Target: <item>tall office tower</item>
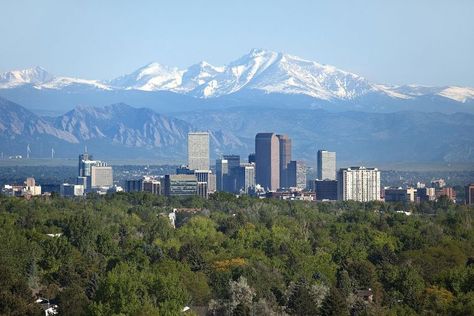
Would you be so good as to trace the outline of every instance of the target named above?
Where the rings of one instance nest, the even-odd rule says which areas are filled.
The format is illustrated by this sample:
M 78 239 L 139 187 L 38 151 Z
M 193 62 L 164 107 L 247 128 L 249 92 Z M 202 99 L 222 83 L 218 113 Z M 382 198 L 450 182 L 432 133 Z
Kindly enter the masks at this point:
M 237 190 L 239 193 L 242 192 L 248 194 L 251 189 L 252 191 L 255 187 L 255 164 L 253 163 L 242 163 L 238 169 L 237 174 Z
M 194 170 L 210 170 L 209 153 L 209 132 L 189 132 L 188 135 L 188 165 L 189 169 Z
M 280 171 L 279 138 L 273 133 L 257 133 L 255 140 L 256 168 L 256 182 L 267 190 L 276 191 L 280 186 Z
M 286 135 L 277 135 L 279 142 L 279 148 L 280 164 L 279 168 L 280 172 L 280 187 L 285 188 L 290 186 L 287 172 L 288 170 L 288 165 L 291 160 L 291 148 L 292 150 L 291 139 Z
M 287 187 L 293 187 L 301 189 L 305 189 L 306 187 L 306 167 L 303 161 L 291 161 L 288 165 L 287 172 L 287 179 L 288 177 L 287 183 Z
M 107 164 L 103 162 L 96 162 L 98 163 L 92 166 L 91 165 L 90 186 L 89 185 L 88 188 L 111 187 L 113 186 L 113 171 L 111 166 L 107 166 Z
M 224 191 L 224 182 L 229 172 L 228 163 L 229 162 L 225 159 L 220 158 L 216 160 L 216 187 L 217 191 Z
M 465 198 L 466 204 L 470 205 L 474 205 L 474 183 L 470 184 L 465 187 Z
M 237 175 L 238 169 L 240 166 L 240 156 L 238 155 L 224 155 L 223 157 L 228 163 L 228 173 L 224 178 L 224 187 L 223 191 L 228 192 L 236 193 L 237 191 Z
M 318 179 L 323 180 L 336 180 L 336 152 L 331 152 L 324 150 L 319 150 L 317 156 L 317 175 Z
M 84 176 L 85 176 L 85 167 L 86 169 L 85 162 L 88 161 L 92 161 L 93 159 L 92 155 L 91 155 L 88 153 L 84 153 L 79 155 L 78 174 L 79 177 Z
M 380 171 L 376 168 L 354 167 L 348 168 L 340 168 L 338 175 L 338 183 L 339 187 L 338 192 L 338 200 L 353 200 L 363 202 L 376 200 L 380 200 Z

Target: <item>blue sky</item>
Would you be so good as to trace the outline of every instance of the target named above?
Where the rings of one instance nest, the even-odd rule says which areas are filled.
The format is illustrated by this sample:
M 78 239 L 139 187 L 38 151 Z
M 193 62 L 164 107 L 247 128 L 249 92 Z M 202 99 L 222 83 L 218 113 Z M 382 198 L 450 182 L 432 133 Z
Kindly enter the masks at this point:
M 474 0 L 372 0 L 283 1 L 275 0 L 232 1 L 178 0 L 171 1 L 73 0 L 16 0 L 0 2 L 0 71 L 40 65 L 55 74 L 97 79 L 109 79 L 131 71 L 152 61 L 172 66 L 185 67 L 202 60 L 218 65 L 224 64 L 241 56 L 253 48 L 263 48 L 288 53 L 327 64 L 362 75 L 373 82 L 398 84 L 415 83 L 430 85 L 459 85 L 474 86 Z

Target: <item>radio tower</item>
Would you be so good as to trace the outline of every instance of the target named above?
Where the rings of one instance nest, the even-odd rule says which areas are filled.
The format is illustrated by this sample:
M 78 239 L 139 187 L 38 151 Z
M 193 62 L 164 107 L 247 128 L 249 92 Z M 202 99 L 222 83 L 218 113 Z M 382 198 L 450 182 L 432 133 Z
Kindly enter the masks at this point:
M 27 148 L 27 159 L 31 158 L 30 157 L 31 149 L 30 151 L 30 146 L 28 143 Z

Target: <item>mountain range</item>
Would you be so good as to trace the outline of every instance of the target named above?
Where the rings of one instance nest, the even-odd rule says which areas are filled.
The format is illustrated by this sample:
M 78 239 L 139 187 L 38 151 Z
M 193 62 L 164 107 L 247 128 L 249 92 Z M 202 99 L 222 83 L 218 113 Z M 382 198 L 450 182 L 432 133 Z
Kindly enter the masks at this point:
M 86 147 L 98 157 L 105 159 L 119 158 L 132 159 L 138 158 L 153 159 L 162 162 L 185 162 L 187 132 L 195 130 L 208 130 L 211 135 L 211 150 L 213 159 L 224 153 L 247 155 L 253 151 L 253 142 L 256 132 L 271 131 L 288 134 L 293 140 L 295 158 L 314 163 L 316 150 L 323 148 L 337 151 L 339 160 L 363 164 L 383 162 L 474 162 L 474 89 L 466 87 L 427 87 L 415 85 L 397 86 L 371 83 L 361 76 L 329 66 L 286 54 L 256 49 L 224 66 L 216 66 L 202 62 L 181 70 L 153 62 L 131 73 L 111 80 L 90 80 L 56 76 L 39 67 L 0 74 L 0 149 L 4 155 L 25 155 L 27 145 L 31 148 L 31 157 L 49 157 L 53 147 L 57 157 L 73 158 Z
M 118 104 L 102 107 L 79 106 L 65 114 L 55 117 L 41 117 L 21 106 L 0 97 L 0 143 L 4 156 L 25 155 L 26 146 L 31 147 L 32 157 L 49 157 L 52 149 L 56 151 L 56 157 L 71 158 L 87 146 L 89 150 L 103 157 L 114 158 L 155 158 L 161 161 L 172 161 L 173 157 L 178 161 L 183 161 L 186 151 L 187 133 L 196 129 L 190 124 L 185 121 L 156 113 L 150 109 L 142 108 L 135 108 L 125 104 Z M 205 129 L 210 132 L 213 155 L 219 155 L 226 151 L 247 149 L 246 145 L 231 133 L 221 130 Z
M 413 112 L 379 113 L 369 113 L 357 111 L 332 112 L 321 109 L 301 109 L 289 115 L 286 109 L 265 108 L 257 109 L 246 107 L 179 113 L 175 117 L 159 114 L 150 109 L 133 107 L 122 103 L 103 107 L 79 106 L 57 117 L 41 117 L 13 102 L 0 98 L 0 146 L 4 155 L 25 155 L 27 146 L 31 147 L 31 157 L 48 157 L 53 147 L 57 157 L 73 158 L 86 147 L 98 157 L 105 159 L 155 159 L 161 162 L 186 163 L 186 136 L 189 131 L 208 130 L 211 136 L 211 156 L 215 158 L 226 153 L 241 154 L 244 160 L 246 155 L 252 152 L 255 133 L 262 131 L 275 131 L 288 134 L 293 140 L 294 157 L 314 164 L 316 151 L 322 147 L 337 151 L 339 161 L 358 163 L 396 162 L 474 162 L 474 115 L 465 113 L 450 114 Z
M 453 86 L 431 87 L 416 85 L 399 86 L 373 83 L 361 76 L 334 67 L 303 59 L 292 55 L 254 48 L 247 54 L 223 66 L 214 66 L 206 62 L 201 62 L 184 69 L 180 69 L 153 62 L 130 73 L 111 80 L 90 80 L 67 77 L 54 76 L 39 66 L 31 69 L 10 71 L 0 75 L 0 96 L 22 104 L 35 111 L 39 112 L 60 114 L 80 104 L 99 106 L 115 103 L 124 102 L 137 106 L 146 106 L 161 112 L 186 111 L 202 108 L 216 109 L 229 106 L 239 106 L 251 100 L 254 106 L 267 106 L 270 101 L 274 107 L 286 107 L 288 98 L 293 108 L 323 108 L 327 110 L 355 110 L 375 112 L 393 112 L 403 110 L 411 110 L 429 112 L 437 111 L 449 113 L 458 112 L 474 112 L 474 88 Z

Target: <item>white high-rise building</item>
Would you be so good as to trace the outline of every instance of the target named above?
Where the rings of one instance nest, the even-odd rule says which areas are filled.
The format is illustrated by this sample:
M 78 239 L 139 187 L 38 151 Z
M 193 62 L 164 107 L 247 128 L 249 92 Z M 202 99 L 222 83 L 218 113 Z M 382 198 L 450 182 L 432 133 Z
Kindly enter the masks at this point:
M 324 150 L 318 150 L 317 161 L 317 176 L 319 180 L 336 180 L 336 153 Z
M 348 168 L 340 168 L 338 175 L 338 200 L 352 200 L 361 202 L 365 202 L 377 200 L 380 200 L 380 171 L 376 168 L 354 167 Z
M 209 132 L 189 132 L 188 135 L 188 168 L 192 170 L 210 170 L 209 145 Z

